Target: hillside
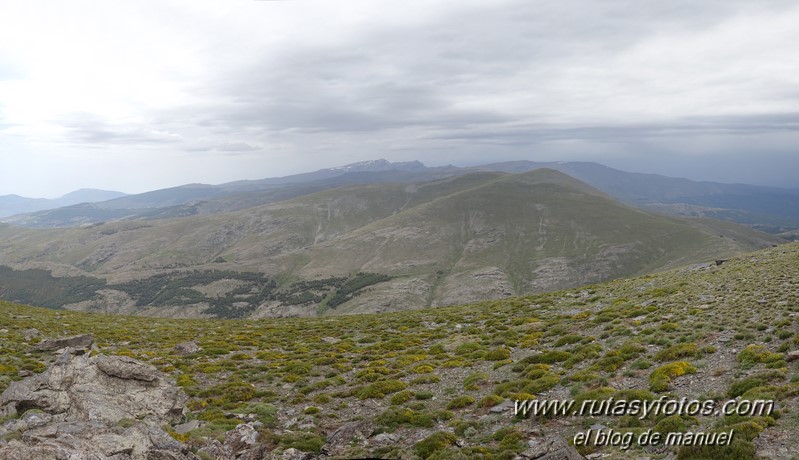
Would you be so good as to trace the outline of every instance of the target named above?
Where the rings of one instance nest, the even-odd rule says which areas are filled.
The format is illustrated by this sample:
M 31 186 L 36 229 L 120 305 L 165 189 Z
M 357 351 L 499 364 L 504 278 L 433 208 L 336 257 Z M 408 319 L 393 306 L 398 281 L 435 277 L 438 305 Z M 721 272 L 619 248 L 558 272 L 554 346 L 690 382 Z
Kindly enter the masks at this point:
M 35 228 L 50 228 L 71 227 L 112 221 L 161 219 L 228 212 L 271 203 L 351 184 L 390 183 L 402 182 L 407 183 L 438 179 L 443 177 L 468 173 L 453 167 L 427 167 L 419 162 L 406 162 L 392 163 L 385 160 L 375 160 L 282 177 L 253 180 L 242 180 L 217 185 L 201 184 L 189 184 L 146 192 L 88 204 L 74 205 L 81 202 L 63 203 L 60 208 L 53 206 L 32 209 L 47 209 L 39 212 L 19 211 L 28 213 L 7 217 L 3 220 L 19 226 Z
M 169 320 L 49 310 L 6 303 L 0 304 L 0 390 L 13 381 L 42 371 L 60 355 L 31 351 L 32 345 L 49 337 L 92 333 L 103 355 L 131 356 L 153 365 L 179 383 L 188 395 L 190 429 L 168 427 L 173 436 L 200 454 L 214 452 L 212 439 L 244 422 L 257 435 L 252 445 L 266 458 L 278 458 L 291 448 L 330 458 L 376 457 L 383 458 L 536 458 L 561 439 L 570 440 L 589 429 L 637 435 L 647 432 L 734 433 L 730 446 L 641 446 L 633 441 L 627 451 L 618 446 L 577 445 L 581 454 L 600 453 L 607 459 L 664 458 L 676 453 L 678 459 L 735 458 L 791 459 L 799 454 L 795 439 L 799 415 L 799 246 L 798 242 L 740 256 L 720 264 L 703 264 L 640 277 L 545 294 L 458 306 L 374 315 L 306 319 L 218 320 Z M 761 416 L 726 415 L 568 416 L 563 415 L 513 417 L 514 400 L 544 399 L 592 400 L 681 400 L 713 401 L 716 409 L 732 399 L 774 401 L 776 410 Z M 0 421 L 0 448 L 27 438 L 18 421 L 31 418 L 13 414 Z
M 516 161 L 484 165 L 473 169 L 517 173 L 542 168 L 554 169 L 583 181 L 623 202 L 645 209 L 667 214 L 716 218 L 754 226 L 774 233 L 799 226 L 799 193 L 795 190 L 743 184 L 728 184 L 669 177 L 661 175 L 628 172 L 589 162 L 545 162 Z
M 46 269 L 61 277 L 93 277 L 109 284 L 62 302 L 72 308 L 169 316 L 285 316 L 385 311 L 469 302 L 570 287 L 726 257 L 783 241 L 733 224 L 658 216 L 623 205 L 582 182 L 552 170 L 543 169 L 521 174 L 480 173 L 415 184 L 375 184 L 346 186 L 235 212 L 140 222 L 110 223 L 75 229 L 40 230 L 0 227 L 0 264 L 20 269 Z M 21 295 L 3 298 L 42 304 L 41 297 L 24 297 L 7 277 L 5 291 Z
M 418 161 L 394 163 L 383 160 L 374 160 L 283 177 L 238 181 L 218 185 L 190 184 L 103 201 L 86 199 L 58 205 L 66 207 L 7 217 L 2 220 L 20 226 L 38 228 L 70 227 L 111 221 L 152 220 L 230 212 L 277 202 L 347 185 L 417 183 L 481 172 L 523 173 L 543 168 L 556 170 L 578 179 L 622 202 L 647 210 L 671 215 L 715 218 L 747 225 L 775 234 L 796 230 L 799 226 L 799 191 L 759 186 L 695 181 L 652 174 L 632 173 L 589 162 L 551 162 L 511 161 L 464 168 L 452 166 L 428 167 Z M 0 197 L 0 209 L 3 201 L 13 197 Z M 73 205 L 91 200 L 91 204 Z

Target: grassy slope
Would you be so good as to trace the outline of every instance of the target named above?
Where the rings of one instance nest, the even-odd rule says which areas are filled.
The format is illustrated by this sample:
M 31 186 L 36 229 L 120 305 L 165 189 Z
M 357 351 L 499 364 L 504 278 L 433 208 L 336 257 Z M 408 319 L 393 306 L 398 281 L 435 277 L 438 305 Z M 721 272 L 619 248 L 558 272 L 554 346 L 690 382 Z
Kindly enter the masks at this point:
M 747 233 L 734 225 L 716 226 L 663 217 L 624 206 L 583 183 L 550 169 L 520 174 L 480 173 L 421 184 L 383 184 L 345 187 L 233 213 L 149 222 L 110 223 L 89 228 L 35 230 L 0 227 L 0 264 L 55 269 L 55 274 L 89 274 L 105 277 L 113 282 L 151 275 L 159 271 L 189 267 L 262 272 L 290 280 L 340 276 L 359 271 L 386 273 L 400 278 L 380 285 L 336 311 L 346 313 L 451 304 L 568 287 L 723 257 L 762 246 L 769 238 L 749 232 L 747 238 L 722 238 L 718 235 Z
M 567 438 L 597 422 L 626 433 L 673 427 L 695 431 L 736 429 L 736 443 L 728 449 L 705 453 L 682 449 L 680 458 L 750 458 L 755 449 L 771 458 L 789 458 L 799 452 L 793 439 L 799 426 L 799 362 L 785 363 L 784 354 L 799 347 L 799 243 L 740 256 L 720 265 L 701 266 L 540 295 L 410 312 L 330 318 L 230 321 L 147 319 L 50 310 L 0 303 L 0 389 L 26 372 L 40 372 L 52 357 L 29 353 L 23 332 L 34 327 L 47 336 L 93 333 L 104 353 L 129 355 L 148 361 L 176 378 L 191 396 L 190 408 L 206 425 L 187 436 L 189 443 L 233 427 L 221 412 L 257 412 L 265 423 L 262 439 L 279 449 L 291 446 L 317 451 L 335 429 L 351 422 L 395 433 L 395 442 L 331 445 L 334 454 L 344 457 L 371 455 L 396 458 L 402 452 L 427 453 L 421 441 L 435 431 L 451 431 L 464 447 L 442 443 L 445 459 L 459 452 L 469 458 L 480 452 L 511 456 L 524 448 L 532 430 L 563 434 Z M 536 419 L 533 423 L 490 411 L 488 407 L 517 398 L 621 397 L 623 388 L 641 390 L 635 397 L 712 398 L 723 401 L 742 393 L 745 398 L 778 399 L 779 417 L 769 418 L 708 417 L 634 420 L 620 417 Z M 678 367 L 696 371 L 664 382 L 656 377 L 661 366 L 683 361 Z M 195 340 L 204 350 L 187 358 L 176 355 L 171 347 L 184 340 Z M 631 453 L 608 447 L 583 449 L 584 453 L 599 450 L 615 458 L 652 455 L 635 449 Z
M 359 270 L 416 276 L 431 284 L 430 304 L 461 303 L 480 294 L 474 291 L 490 292 L 495 297 L 567 287 L 723 257 L 757 246 L 755 240 L 737 241 L 717 236 L 731 230 L 732 226 L 724 231 L 699 227 L 696 223 L 653 215 L 620 204 L 577 181 L 554 171 L 541 170 L 512 176 L 497 176 L 479 184 L 418 205 L 344 235 L 327 247 L 314 248 L 310 251 L 312 261 L 300 272 L 307 277 L 320 276 L 335 270 Z M 439 279 L 432 280 L 427 274 L 439 272 Z M 373 300 L 366 296 L 360 303 L 367 304 Z

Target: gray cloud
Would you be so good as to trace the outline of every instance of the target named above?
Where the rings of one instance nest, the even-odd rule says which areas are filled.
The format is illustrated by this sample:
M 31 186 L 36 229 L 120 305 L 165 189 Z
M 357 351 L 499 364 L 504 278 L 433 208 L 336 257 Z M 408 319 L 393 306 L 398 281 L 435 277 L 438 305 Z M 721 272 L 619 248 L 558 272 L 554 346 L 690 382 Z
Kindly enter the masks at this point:
M 216 152 L 231 155 L 243 154 L 244 153 L 258 151 L 262 149 L 261 147 L 244 142 L 229 142 L 231 143 L 210 144 L 205 144 L 187 147 L 182 150 L 190 152 Z
M 799 132 L 799 112 L 785 114 L 741 115 L 706 117 L 692 117 L 661 123 L 623 123 L 603 125 L 587 125 L 579 126 L 564 124 L 548 124 L 544 123 L 520 125 L 519 124 L 499 125 L 475 129 L 449 131 L 429 135 L 430 139 L 453 140 L 487 143 L 526 145 L 533 145 L 544 142 L 559 141 L 623 142 L 641 139 L 665 139 L 676 137 L 713 135 L 718 136 L 732 136 L 775 133 L 782 132 Z
M 545 89 L 570 69 L 611 59 L 621 51 L 636 47 L 643 39 L 669 33 L 714 27 L 739 12 L 749 2 L 731 1 L 639 3 L 631 1 L 591 2 L 573 0 L 562 3 L 517 1 L 476 8 L 464 8 L 422 24 L 374 31 L 345 44 L 294 47 L 276 58 L 255 59 L 256 65 L 225 72 L 203 91 L 222 103 L 203 107 L 195 121 L 199 126 L 236 131 L 248 127 L 264 132 L 293 130 L 301 132 L 374 132 L 418 126 L 429 130 L 427 139 L 471 139 L 504 137 L 510 143 L 526 136 L 532 140 L 554 138 L 606 139 L 693 133 L 769 129 L 761 125 L 751 127 L 743 116 L 736 125 L 731 119 L 683 121 L 681 117 L 658 125 L 630 123 L 586 126 L 553 126 L 547 119 L 557 108 L 558 99 Z M 529 107 L 521 113 L 507 109 L 503 103 L 532 95 L 547 100 L 545 105 Z M 573 91 L 590 93 L 595 83 L 587 77 Z M 788 2 L 761 2 L 763 8 L 785 6 Z M 440 130 L 459 130 L 471 132 L 440 134 Z M 780 114 L 759 116 L 759 122 Z
M 97 115 L 88 113 L 71 113 L 52 121 L 66 130 L 64 141 L 68 143 L 83 144 L 159 144 L 180 142 L 180 136 L 176 134 L 135 123 L 127 124 L 114 124 Z
M 151 41 L 158 44 L 187 43 L 185 61 L 179 46 L 160 56 L 160 49 L 132 47 L 142 61 L 116 62 L 129 71 L 108 72 L 107 91 L 94 94 L 79 71 L 63 88 L 83 90 L 90 103 L 66 110 L 75 103 L 57 83 L 48 95 L 60 98 L 56 109 L 39 107 L 57 129 L 40 129 L 42 123 L 7 128 L 18 133 L 42 133 L 75 150 L 114 146 L 133 157 L 142 145 L 165 164 L 163 171 L 201 171 L 178 162 L 202 162 L 211 172 L 202 177 L 177 177 L 169 185 L 202 180 L 212 182 L 286 174 L 379 157 L 400 161 L 418 159 L 433 165 L 520 159 L 597 161 L 617 167 L 701 178 L 762 182 L 770 179 L 756 168 L 771 161 L 784 166 L 768 169 L 793 185 L 785 174 L 795 164 L 787 153 L 796 145 L 799 122 L 799 50 L 794 46 L 799 9 L 793 0 L 670 0 L 646 2 L 631 0 L 514 0 L 413 3 L 397 18 L 383 14 L 381 3 L 365 0 L 346 5 L 370 21 L 352 21 L 353 28 L 337 27 L 349 19 L 343 13 L 315 23 L 314 1 L 303 2 L 310 11 L 298 11 L 294 2 L 253 2 L 226 17 L 223 31 L 212 7 L 200 5 L 172 29 L 173 4 L 151 13 L 168 25 Z M 14 106 L 21 124 L 26 122 L 26 101 L 21 98 Z M 262 28 L 247 28 L 251 18 L 235 15 L 264 15 Z M 137 73 L 150 54 L 156 71 Z M 118 34 L 119 43 L 137 43 L 137 37 Z M 712 161 L 728 158 L 723 175 Z M 83 63 L 97 61 L 87 50 Z M 97 41 L 91 34 L 85 43 L 89 47 Z M 99 115 L 107 107 L 115 116 Z

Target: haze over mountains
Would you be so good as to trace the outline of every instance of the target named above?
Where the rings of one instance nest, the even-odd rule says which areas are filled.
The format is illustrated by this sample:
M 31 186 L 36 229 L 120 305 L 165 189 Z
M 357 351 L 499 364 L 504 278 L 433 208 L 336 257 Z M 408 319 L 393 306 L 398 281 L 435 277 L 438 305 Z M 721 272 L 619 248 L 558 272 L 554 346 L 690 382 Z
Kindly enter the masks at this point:
M 496 163 L 473 167 L 427 167 L 419 161 L 394 163 L 382 159 L 285 177 L 231 182 L 219 185 L 191 184 L 127 196 L 118 192 L 72 193 L 58 200 L 24 199 L 26 204 L 4 207 L 3 221 L 26 227 L 65 227 L 120 220 L 158 219 L 225 212 L 275 202 L 345 185 L 375 183 L 413 183 L 484 171 L 518 173 L 540 168 L 550 168 L 574 177 L 625 203 L 666 214 L 711 217 L 751 225 L 771 233 L 789 232 L 799 228 L 799 190 L 738 184 L 700 182 L 657 175 L 625 172 L 595 163 L 579 162 L 542 162 L 520 161 Z M 9 217 L 10 209 L 16 209 L 18 215 Z M 9 197 L 1 197 L 0 205 L 5 202 L 11 201 Z
M 39 272 L 7 272 L 1 291 L 10 300 L 73 308 L 170 316 L 285 316 L 397 310 L 497 298 L 575 286 L 716 259 L 782 242 L 781 238 L 732 223 L 708 219 L 669 217 L 639 210 L 614 200 L 609 194 L 565 174 L 537 163 L 505 163 L 475 168 L 427 168 L 417 162 L 394 164 L 381 160 L 289 178 L 237 182 L 217 186 L 191 185 L 16 217 L 9 221 L 47 226 L 83 224 L 76 228 L 27 229 L 9 225 L 0 227 L 0 264 L 19 269 L 46 269 L 63 278 L 63 293 L 31 292 L 18 288 L 44 276 Z M 616 192 L 641 205 L 646 196 L 680 197 L 677 179 L 639 177 L 593 164 L 565 163 L 545 165 L 573 169 L 597 182 L 629 177 Z M 729 195 L 737 186 L 697 183 L 692 198 L 713 189 Z M 640 191 L 649 181 L 661 187 L 661 191 Z M 773 191 L 747 188 L 752 196 Z M 694 206 L 691 210 L 715 211 L 709 207 Z M 788 222 L 791 214 L 773 215 Z
M 81 189 L 69 193 L 55 199 L 33 198 L 28 198 L 15 195 L 10 195 L 0 196 L 0 218 L 18 214 L 62 207 L 87 202 L 99 202 L 121 197 L 127 195 L 123 193 L 114 191 L 91 189 Z

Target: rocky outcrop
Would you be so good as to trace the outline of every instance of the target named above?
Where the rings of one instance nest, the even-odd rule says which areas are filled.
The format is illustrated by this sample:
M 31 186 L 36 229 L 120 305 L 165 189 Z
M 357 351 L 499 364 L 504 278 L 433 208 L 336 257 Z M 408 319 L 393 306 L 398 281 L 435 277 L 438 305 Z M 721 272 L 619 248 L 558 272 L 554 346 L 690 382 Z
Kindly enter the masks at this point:
M 199 352 L 202 349 L 194 342 L 188 341 L 190 342 L 185 342 L 179 343 L 175 345 L 174 350 L 180 355 L 187 355 Z
M 62 349 L 67 347 L 78 350 L 81 349 L 88 349 L 94 342 L 92 335 L 86 334 L 65 338 L 47 339 L 34 346 L 34 351 L 49 351 Z
M 224 444 L 215 439 L 207 441 L 205 445 L 197 453 L 219 460 L 260 460 L 266 458 L 267 453 L 264 446 L 260 442 L 259 437 L 259 433 L 254 425 L 259 425 L 259 421 L 254 424 L 250 423 L 245 424 L 241 424 L 226 433 Z
M 552 437 L 534 438 L 528 441 L 529 448 L 517 456 L 517 460 L 584 460 L 583 456 L 563 438 L 559 436 L 550 436 Z
M 186 395 L 163 374 L 153 367 L 128 357 L 112 356 L 93 356 L 68 348 L 60 356 L 57 361 L 45 372 L 11 384 L 0 397 L 0 416 L 17 416 L 0 426 L 0 437 L 10 440 L 0 447 L 0 458 L 7 459 L 197 459 L 186 446 L 170 436 L 160 427 L 182 421 L 185 409 Z M 49 341 L 46 349 L 62 348 L 64 344 L 75 344 L 81 348 L 92 345 L 85 337 L 80 339 L 63 339 L 59 342 Z

